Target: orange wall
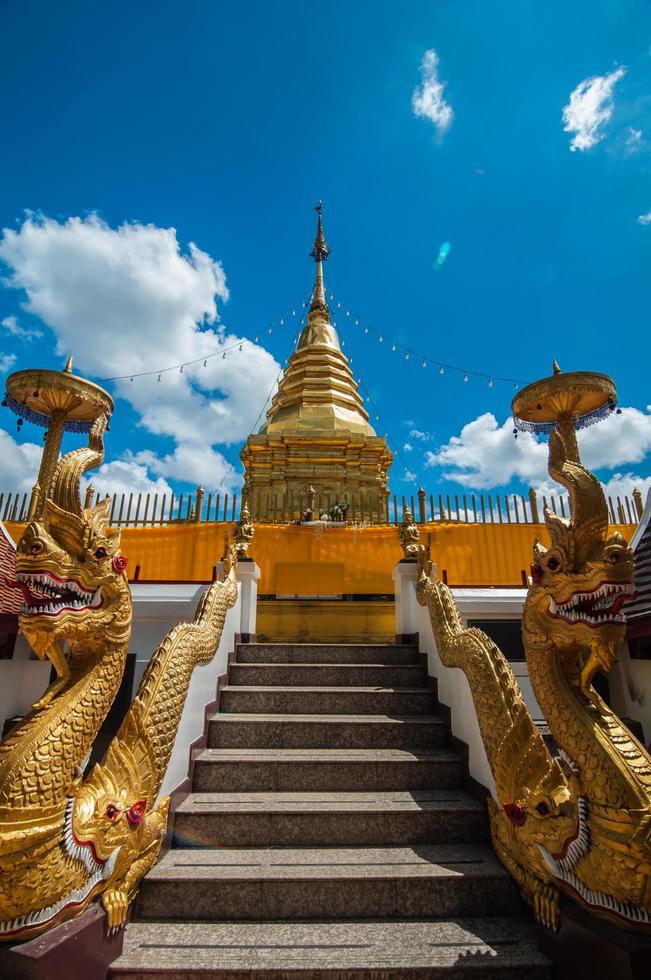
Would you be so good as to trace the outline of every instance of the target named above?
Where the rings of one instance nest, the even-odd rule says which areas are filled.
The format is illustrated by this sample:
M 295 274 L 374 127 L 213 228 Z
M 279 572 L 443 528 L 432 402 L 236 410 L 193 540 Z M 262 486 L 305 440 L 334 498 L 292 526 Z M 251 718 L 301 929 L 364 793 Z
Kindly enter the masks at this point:
M 392 569 L 402 556 L 394 526 L 370 528 L 354 533 L 350 528 L 324 530 L 319 538 L 314 528 L 288 525 L 257 525 L 250 553 L 261 568 L 259 591 L 263 594 L 393 594 Z M 522 585 L 521 570 L 529 571 L 534 538 L 538 536 L 547 545 L 549 540 L 544 525 L 512 524 L 462 524 L 437 522 L 421 527 L 421 541 L 431 534 L 432 554 L 440 575 L 446 569 L 449 584 L 461 586 L 517 586 Z M 213 566 L 222 556 L 225 530 L 232 532 L 233 524 L 200 523 L 196 524 L 122 529 L 122 551 L 129 559 L 128 573 L 131 579 L 140 565 L 139 581 L 211 581 Z M 15 541 L 20 537 L 25 525 L 7 523 L 6 528 Z M 633 526 L 611 526 L 630 540 Z

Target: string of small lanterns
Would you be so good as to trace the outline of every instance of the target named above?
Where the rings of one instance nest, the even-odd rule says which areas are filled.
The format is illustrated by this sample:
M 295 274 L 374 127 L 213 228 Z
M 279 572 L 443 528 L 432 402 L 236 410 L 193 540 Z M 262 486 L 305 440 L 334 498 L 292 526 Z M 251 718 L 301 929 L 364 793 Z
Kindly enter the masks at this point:
M 292 322 L 292 318 L 296 318 L 301 308 L 307 308 L 308 301 L 302 301 L 298 308 L 293 307 L 276 320 L 270 322 L 264 331 L 257 332 L 252 342 L 249 338 L 243 338 L 228 346 L 219 348 L 219 350 L 170 366 L 122 375 L 97 379 L 100 383 L 104 383 L 123 380 L 133 381 L 140 378 L 157 376 L 157 382 L 161 382 L 163 375 L 174 372 L 183 373 L 186 368 L 202 363 L 205 368 L 210 360 L 217 358 L 226 359 L 227 354 L 233 351 L 243 351 L 245 343 L 251 346 L 260 344 L 260 337 L 262 333 L 269 335 L 273 333 L 274 327 L 283 326 Z M 304 324 L 305 318 L 303 315 L 300 319 L 300 326 Z M 228 329 L 224 324 L 224 329 Z
M 488 387 L 492 388 L 496 382 L 509 384 L 516 390 L 526 382 L 513 378 L 494 375 L 468 368 L 441 361 L 427 354 L 423 354 L 405 345 L 384 332 L 379 330 L 370 324 L 350 307 L 335 299 L 334 293 L 329 291 L 329 300 L 335 303 L 335 309 L 342 312 L 355 326 L 359 326 L 364 334 L 372 334 L 376 336 L 379 343 L 385 343 L 391 352 L 403 355 L 405 360 L 413 359 L 414 363 L 420 362 L 422 368 L 432 367 L 437 368 L 440 375 L 444 375 L 446 371 L 455 372 L 462 375 L 464 383 L 468 383 L 472 377 L 486 380 Z
M 366 321 L 350 307 L 335 299 L 334 293 L 330 290 L 328 298 L 335 305 L 334 309 L 344 311 L 344 315 L 353 324 L 360 327 L 364 334 L 373 334 L 380 343 L 386 343 L 388 349 L 393 353 L 400 353 L 406 361 L 413 359 L 414 363 L 420 362 L 422 368 L 432 367 L 438 369 L 439 374 L 443 375 L 447 372 L 454 372 L 462 376 L 464 382 L 468 383 L 472 377 L 485 380 L 490 389 L 497 383 L 510 384 L 516 391 L 525 382 L 509 377 L 494 375 L 439 360 L 405 345 Z M 184 369 L 202 363 L 205 368 L 209 360 L 219 357 L 226 359 L 227 354 L 236 351 L 242 351 L 245 344 L 259 344 L 261 336 L 272 334 L 275 326 L 283 326 L 293 322 L 302 306 L 304 310 L 309 304 L 309 300 L 304 300 L 299 307 L 293 307 L 262 331 L 256 333 L 253 340 L 245 338 L 211 353 L 174 365 L 126 375 L 103 378 L 99 382 L 107 382 L 125 380 L 133 381 L 139 378 L 156 376 L 158 381 L 162 380 L 163 375 L 173 372 L 183 373 Z M 300 327 L 305 324 L 305 315 L 300 318 Z M 345 347 L 345 339 L 341 345 Z

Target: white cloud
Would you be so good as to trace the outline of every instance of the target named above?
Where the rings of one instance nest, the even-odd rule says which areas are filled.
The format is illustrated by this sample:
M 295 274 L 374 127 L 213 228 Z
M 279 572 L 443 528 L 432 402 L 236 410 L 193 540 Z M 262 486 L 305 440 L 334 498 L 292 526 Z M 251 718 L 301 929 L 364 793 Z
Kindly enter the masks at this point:
M 633 127 L 629 127 L 625 142 L 626 146 L 632 154 L 642 148 L 643 142 L 644 144 L 642 130 Z
M 500 426 L 492 413 L 485 413 L 463 427 L 459 436 L 454 436 L 436 451 L 426 453 L 425 465 L 429 467 L 441 467 L 445 478 L 467 487 L 486 489 L 506 485 L 515 480 L 527 485 L 541 486 L 547 482 L 547 445 L 528 432 L 520 432 L 515 440 L 513 433 L 513 424 L 510 417 Z M 651 450 L 651 405 L 644 411 L 631 407 L 622 408 L 621 414 L 613 414 L 599 424 L 580 431 L 578 436 L 583 462 L 592 470 L 610 470 L 642 462 Z
M 413 428 L 409 432 L 409 437 L 422 441 L 429 441 L 431 437 L 430 433 Z
M 641 491 L 643 503 L 651 487 L 651 477 L 642 477 L 630 472 L 626 473 L 616 472 L 608 479 L 601 482 L 607 497 L 611 497 L 615 505 L 618 497 L 623 501 L 623 497 L 631 498 L 634 489 Z M 552 496 L 566 495 L 565 489 L 556 484 L 548 481 L 536 487 L 540 496 L 546 496 L 548 500 Z
M 147 459 L 140 459 L 127 452 L 124 458 L 106 462 L 96 470 L 90 471 L 82 483 L 82 494 L 89 482 L 100 495 L 111 494 L 145 493 L 171 494 L 171 487 L 159 472 L 167 465 L 150 453 L 140 454 Z M 8 432 L 0 429 L 0 457 L 2 465 L 0 492 L 30 492 L 36 480 L 43 447 L 32 443 L 17 443 Z M 194 477 L 186 477 L 181 473 L 171 475 L 185 482 L 193 482 Z M 223 490 L 228 492 L 232 487 L 226 482 Z M 211 489 L 214 483 L 206 485 Z
M 17 317 L 12 315 L 6 317 L 0 322 L 0 326 L 10 335 L 25 341 L 42 337 L 42 331 L 35 328 L 26 328 L 21 326 L 18 322 Z
M 422 78 L 421 84 L 414 89 L 412 96 L 412 110 L 417 117 L 423 117 L 429 119 L 435 126 L 441 137 L 451 126 L 454 114 L 450 105 L 445 101 L 444 90 L 447 83 L 440 80 L 438 74 L 439 58 L 434 48 L 426 51 L 420 66 Z
M 16 360 L 16 355 L 12 354 L 0 354 L 0 374 L 4 374 L 15 364 Z
M 482 489 L 508 484 L 514 477 L 528 484 L 546 474 L 547 451 L 545 446 L 540 443 L 530 433 L 520 433 L 516 441 L 513 435 L 513 424 L 510 418 L 500 426 L 492 413 L 485 413 L 464 426 L 459 436 L 454 436 L 436 451 L 426 453 L 425 466 L 444 468 L 444 477 L 465 486 Z
M 571 92 L 569 103 L 562 109 L 562 116 L 565 132 L 574 134 L 570 142 L 570 149 L 585 151 L 604 138 L 603 127 L 609 122 L 614 110 L 613 92 L 617 81 L 622 78 L 626 71 L 625 67 L 620 67 L 603 76 L 595 76 L 584 80 Z
M 201 484 L 207 490 L 222 487 L 228 493 L 242 483 L 241 479 L 221 453 L 209 447 L 186 444 L 177 447 L 173 453 L 161 458 L 147 450 L 135 454 L 132 459 L 137 463 L 143 463 L 154 473 L 178 481 L 197 485 Z
M 651 224 L 651 211 L 638 215 L 637 222 L 643 225 L 647 225 Z
M 18 444 L 7 431 L 0 429 L 0 459 L 2 463 L 2 469 L 0 475 L 0 492 L 30 492 L 36 480 L 43 447 L 32 443 Z
M 591 469 L 613 469 L 642 462 L 651 450 L 651 404 L 644 411 L 631 407 L 621 408 L 621 414 L 614 413 L 602 422 L 579 432 L 578 437 L 583 461 Z
M 403 447 L 403 451 L 407 452 L 411 452 L 413 450 L 413 446 L 409 442 L 405 442 Z
M 186 255 L 181 251 L 175 230 L 134 223 L 112 228 L 95 215 L 83 219 L 74 217 L 63 223 L 30 214 L 18 230 L 5 229 L 0 242 L 0 257 L 12 270 L 6 284 L 26 292 L 25 308 L 50 326 L 56 337 L 58 354 L 74 353 L 77 368 L 97 378 L 132 375 L 199 359 L 199 363 L 163 375 L 114 381 L 115 393 L 129 401 L 141 418 L 139 424 L 155 434 L 174 438 L 178 448 L 158 464 L 157 475 L 208 485 L 224 466 L 223 458 L 210 446 L 239 442 L 252 430 L 264 400 L 274 383 L 280 367 L 268 351 L 232 332 L 218 322 L 217 300 L 224 301 L 229 297 L 222 265 L 192 243 Z M 192 458 L 192 465 L 186 468 L 178 461 Z M 236 346 L 222 358 L 225 348 Z
M 158 493 L 159 497 L 171 494 L 171 486 L 161 477 L 153 478 L 145 465 L 136 461 L 130 456 L 123 459 L 114 460 L 104 464 L 96 471 L 91 471 L 83 482 L 83 493 L 89 482 L 100 496 L 118 494 Z

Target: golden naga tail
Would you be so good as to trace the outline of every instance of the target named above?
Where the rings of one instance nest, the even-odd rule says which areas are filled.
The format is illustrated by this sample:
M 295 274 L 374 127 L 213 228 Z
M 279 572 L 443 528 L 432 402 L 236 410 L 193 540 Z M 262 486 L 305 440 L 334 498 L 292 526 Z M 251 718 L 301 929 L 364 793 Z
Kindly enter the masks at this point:
M 237 600 L 235 547 L 231 547 L 224 562 L 226 578 L 204 590 L 194 622 L 176 625 L 156 650 L 122 725 L 102 761 L 82 784 L 80 768 L 114 699 L 122 678 L 131 626 L 131 596 L 126 573 L 126 558 L 119 553 L 120 533 L 108 524 L 108 500 L 91 509 L 82 508 L 79 483 L 83 473 L 103 460 L 104 416 L 92 428 L 88 447 L 70 453 L 59 462 L 42 518 L 29 523 L 18 545 L 16 562 L 17 578 L 26 600 L 19 626 L 39 655 L 52 660 L 58 678 L 23 723 L 0 746 L 0 941 L 25 940 L 79 913 L 102 894 L 111 928 L 122 925 L 140 879 L 156 859 L 166 827 L 169 799 L 156 800 L 171 755 L 194 666 L 211 661 L 219 644 L 227 611 Z
M 91 845 L 107 862 L 116 853 L 115 864 L 102 898 L 110 928 L 119 928 L 124 923 L 129 905 L 143 876 L 155 862 L 161 847 L 167 823 L 169 796 L 156 801 L 171 756 L 194 667 L 211 661 L 219 645 L 227 612 L 237 602 L 236 547 L 232 545 L 224 562 L 226 578 L 207 587 L 201 598 L 193 622 L 176 625 L 157 648 L 144 674 L 135 698 L 101 764 L 96 766 L 81 789 L 72 815 L 75 838 Z
M 444 666 L 461 668 L 468 679 L 485 749 L 493 773 L 498 803 L 489 802 L 494 847 L 542 921 L 555 927 L 558 920 L 558 897 L 561 890 L 591 911 L 628 928 L 651 929 L 651 757 L 591 686 L 596 670 L 608 673 L 625 632 L 624 604 L 634 593 L 634 558 L 622 535 L 608 533 L 608 517 L 602 486 L 575 458 L 569 460 L 560 434 L 552 432 L 549 445 L 549 473 L 569 490 L 572 516 L 569 521 L 548 512 L 544 515 L 552 545 L 547 548 L 535 542 L 531 581 L 523 613 L 523 635 L 530 681 L 559 750 L 558 759 L 552 758 L 528 713 L 509 665 L 494 643 L 482 631 L 464 628 L 449 588 L 430 579 L 431 561 L 422 552 L 418 599 L 428 607 L 439 656 Z
M 417 600 L 428 609 L 439 657 L 444 666 L 461 668 L 468 681 L 482 738 L 495 784 L 499 806 L 489 799 L 493 843 L 499 857 L 519 884 L 524 898 L 533 905 L 536 915 L 543 923 L 553 927 L 557 924 L 558 895 L 537 846 L 538 841 L 545 840 L 554 851 L 571 834 L 577 823 L 576 808 L 571 801 L 570 785 L 557 761 L 551 756 L 524 703 L 518 684 L 506 659 L 492 640 L 481 629 L 464 627 L 451 590 L 443 582 L 430 579 L 432 564 L 425 548 L 420 548 Z M 526 835 L 519 833 L 528 824 Z

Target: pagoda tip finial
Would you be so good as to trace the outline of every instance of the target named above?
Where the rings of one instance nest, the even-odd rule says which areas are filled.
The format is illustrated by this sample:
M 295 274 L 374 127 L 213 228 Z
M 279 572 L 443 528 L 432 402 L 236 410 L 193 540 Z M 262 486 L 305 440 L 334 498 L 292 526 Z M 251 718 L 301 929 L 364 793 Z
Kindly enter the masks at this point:
M 319 200 L 314 209 L 318 215 L 316 236 L 312 250 L 310 254 L 316 264 L 316 276 L 310 306 L 310 314 L 318 313 L 324 315 L 329 316 L 325 293 L 325 288 L 323 280 L 323 270 L 322 263 L 328 258 L 330 251 L 324 238 L 322 215 L 323 203 Z
M 555 359 L 553 362 L 553 374 L 556 375 L 562 373 L 557 361 Z
M 322 217 L 323 205 L 320 199 L 314 208 L 318 216 L 316 236 L 312 250 L 310 254 L 317 263 L 328 258 L 330 251 L 325 240 L 323 229 L 323 222 Z
M 69 374 L 73 374 L 72 366 L 73 368 L 73 356 L 74 355 L 70 354 L 67 360 L 64 368 L 64 372 Z

